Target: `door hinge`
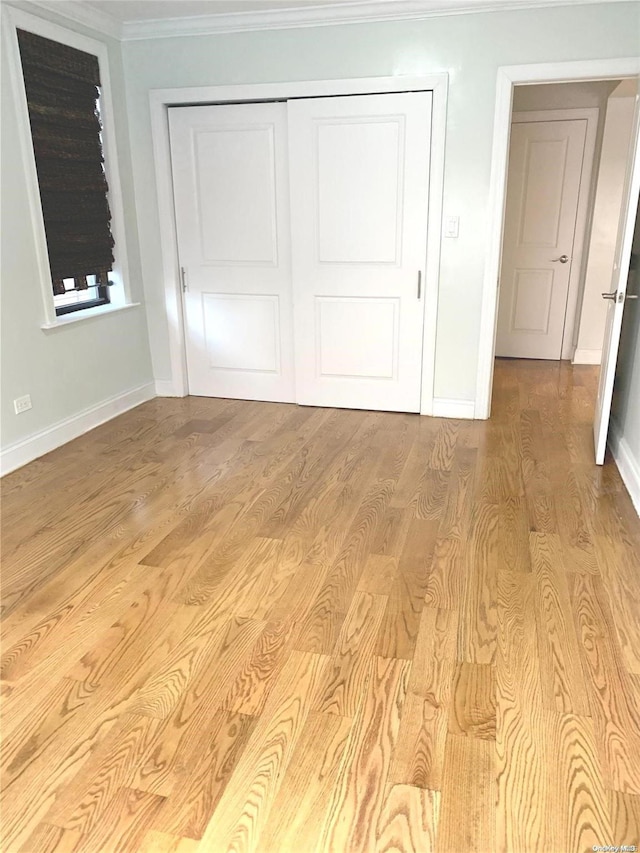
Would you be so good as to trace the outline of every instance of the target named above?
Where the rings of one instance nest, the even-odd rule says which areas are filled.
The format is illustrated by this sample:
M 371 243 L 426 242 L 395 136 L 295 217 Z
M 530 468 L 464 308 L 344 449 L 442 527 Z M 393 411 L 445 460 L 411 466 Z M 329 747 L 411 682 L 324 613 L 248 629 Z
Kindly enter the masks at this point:
M 182 291 L 185 292 L 188 290 L 186 275 L 186 271 L 184 267 L 180 267 L 181 273 L 181 279 Z

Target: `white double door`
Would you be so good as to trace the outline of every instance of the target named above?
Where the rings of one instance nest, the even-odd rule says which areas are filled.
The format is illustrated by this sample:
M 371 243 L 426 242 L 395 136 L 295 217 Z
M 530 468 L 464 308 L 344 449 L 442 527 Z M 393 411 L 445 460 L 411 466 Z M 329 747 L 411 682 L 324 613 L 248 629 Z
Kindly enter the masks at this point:
M 429 168 L 431 98 L 428 92 L 292 100 L 288 102 L 171 108 L 169 114 L 178 246 L 183 278 L 186 349 L 190 394 L 291 402 L 315 405 L 419 412 L 420 401 Z

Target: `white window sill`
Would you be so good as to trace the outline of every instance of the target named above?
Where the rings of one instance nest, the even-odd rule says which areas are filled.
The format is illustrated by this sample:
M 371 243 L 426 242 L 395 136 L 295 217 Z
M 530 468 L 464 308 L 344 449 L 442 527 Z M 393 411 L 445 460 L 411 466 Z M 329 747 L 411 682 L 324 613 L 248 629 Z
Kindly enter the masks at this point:
M 90 320 L 115 313 L 138 307 L 142 304 L 138 302 L 117 306 L 109 305 L 99 306 L 74 312 L 57 317 L 55 321 L 42 324 L 40 328 L 44 330 L 51 330 L 56 329 L 73 324 Z

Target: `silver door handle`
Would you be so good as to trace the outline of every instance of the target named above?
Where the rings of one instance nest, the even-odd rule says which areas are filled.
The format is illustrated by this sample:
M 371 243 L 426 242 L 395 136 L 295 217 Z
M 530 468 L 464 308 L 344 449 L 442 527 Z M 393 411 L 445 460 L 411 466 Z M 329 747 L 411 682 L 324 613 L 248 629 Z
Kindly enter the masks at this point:
M 559 262 L 565 264 L 570 260 L 568 255 L 564 254 L 559 257 L 560 258 L 552 259 L 551 258 L 552 262 Z
M 422 272 L 418 270 L 417 291 L 417 295 L 418 301 L 421 297 L 421 292 L 422 276 Z
M 632 300 L 636 300 L 639 298 L 638 294 L 631 294 L 627 293 L 624 298 Z
M 617 292 L 602 292 L 601 295 L 603 299 L 607 299 L 610 300 L 615 301 L 619 298 Z

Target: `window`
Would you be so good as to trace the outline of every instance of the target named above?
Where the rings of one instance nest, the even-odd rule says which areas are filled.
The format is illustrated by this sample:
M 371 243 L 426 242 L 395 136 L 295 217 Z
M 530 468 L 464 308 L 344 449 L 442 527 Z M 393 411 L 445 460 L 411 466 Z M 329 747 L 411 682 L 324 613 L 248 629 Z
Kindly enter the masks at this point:
M 97 56 L 18 28 L 17 33 L 46 238 L 51 279 L 56 316 L 109 303 L 109 275 L 114 263 L 114 243 L 104 163 L 100 109 L 100 70 Z

